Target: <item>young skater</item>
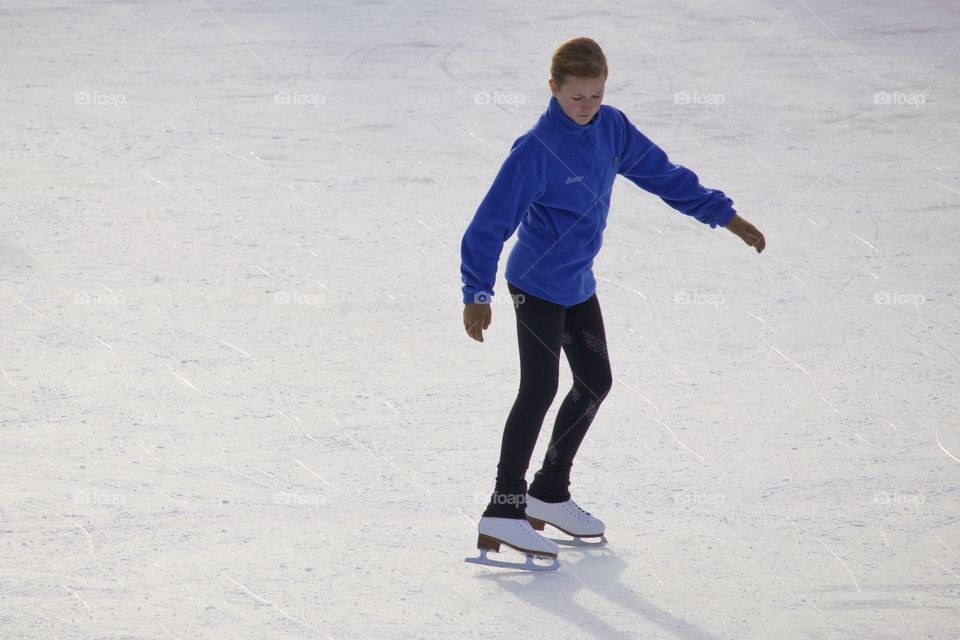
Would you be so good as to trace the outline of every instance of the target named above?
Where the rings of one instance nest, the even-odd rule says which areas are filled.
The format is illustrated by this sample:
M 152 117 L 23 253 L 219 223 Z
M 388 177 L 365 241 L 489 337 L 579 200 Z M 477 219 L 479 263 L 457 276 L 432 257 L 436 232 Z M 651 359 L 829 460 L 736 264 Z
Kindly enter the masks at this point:
M 515 307 L 520 363 L 519 389 L 503 431 L 494 492 L 478 524 L 480 557 L 469 560 L 500 566 L 556 569 L 558 546 L 536 532 L 547 523 L 578 540 L 594 538 L 603 544 L 604 523 L 571 500 L 569 484 L 573 460 L 591 423 L 612 385 L 610 360 L 592 266 L 606 223 L 614 177 L 622 175 L 680 212 L 711 226 L 728 229 L 759 253 L 766 247 L 762 233 L 735 212 L 732 201 L 722 191 L 703 187 L 694 171 L 673 163 L 616 108 L 601 104 L 608 72 L 605 56 L 597 41 L 582 36 L 563 42 L 552 55 L 549 85 L 553 97 L 535 125 L 517 138 L 464 234 L 461 247 L 465 331 L 480 343 L 492 320 L 491 305 L 498 262 L 505 242 L 517 231 L 518 237 L 506 263 L 505 278 Z M 565 353 L 575 381 L 559 408 L 544 461 L 528 488 L 525 478 L 543 420 L 558 391 L 560 349 Z M 487 550 L 497 551 L 503 543 L 529 556 L 524 565 L 487 560 Z M 554 559 L 550 566 L 532 564 L 533 556 Z

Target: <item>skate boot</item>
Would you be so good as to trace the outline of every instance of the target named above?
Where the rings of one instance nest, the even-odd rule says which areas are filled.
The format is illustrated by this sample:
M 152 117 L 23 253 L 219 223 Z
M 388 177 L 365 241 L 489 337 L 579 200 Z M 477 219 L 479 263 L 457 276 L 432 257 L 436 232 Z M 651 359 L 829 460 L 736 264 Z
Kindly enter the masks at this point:
M 549 524 L 559 530 L 573 538 L 572 540 L 560 539 L 550 539 L 557 543 L 573 546 L 603 546 L 608 542 L 604 536 L 605 528 L 603 522 L 578 506 L 572 499 L 558 503 L 548 503 L 528 495 L 526 502 L 526 516 L 534 530 L 543 531 L 545 524 Z
M 465 558 L 466 562 L 502 567 L 538 571 L 553 571 L 559 568 L 557 544 L 543 537 L 534 530 L 526 519 L 491 517 L 481 517 L 478 527 L 478 539 L 477 546 L 481 554 L 474 558 Z M 524 563 L 495 560 L 487 557 L 489 551 L 499 551 L 502 543 L 527 556 Z M 552 560 L 551 564 L 536 564 L 534 558 Z

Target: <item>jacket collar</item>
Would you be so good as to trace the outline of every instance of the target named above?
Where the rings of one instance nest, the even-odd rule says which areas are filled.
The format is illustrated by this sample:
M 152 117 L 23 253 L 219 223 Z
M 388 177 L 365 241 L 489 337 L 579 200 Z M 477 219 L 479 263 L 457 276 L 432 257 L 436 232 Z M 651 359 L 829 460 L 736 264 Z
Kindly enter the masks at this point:
M 591 121 L 584 125 L 579 124 L 570 119 L 563 111 L 556 97 L 551 95 L 550 101 L 546 110 L 540 117 L 540 123 L 559 134 L 568 137 L 580 137 L 591 135 L 596 129 L 601 118 L 602 109 L 599 109 Z

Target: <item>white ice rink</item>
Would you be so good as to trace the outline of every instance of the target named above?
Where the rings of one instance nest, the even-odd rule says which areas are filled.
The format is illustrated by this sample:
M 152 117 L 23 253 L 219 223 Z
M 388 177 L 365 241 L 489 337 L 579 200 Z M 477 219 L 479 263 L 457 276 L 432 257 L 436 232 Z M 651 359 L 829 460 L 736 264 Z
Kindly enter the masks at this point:
M 0 639 L 403 639 L 422 638 L 911 640 L 960 638 L 960 264 L 960 4 L 955 0 L 795 0 L 534 2 L 199 0 L 117 2 L 4 0 L 0 4 L 0 185 Z M 610 545 L 602 550 L 562 550 L 558 573 L 534 574 L 464 564 L 476 551 L 476 523 L 492 489 L 502 427 L 516 392 L 518 368 L 513 307 L 500 299 L 482 345 L 462 330 L 459 240 L 512 143 L 546 108 L 549 56 L 563 38 L 592 36 L 604 46 L 611 70 L 605 98 L 707 186 L 723 189 L 768 239 L 760 256 L 723 228 L 710 229 L 621 178 L 616 184 L 603 248 L 595 266 L 615 383 L 576 459 L 571 487 L 578 502 L 605 521 Z M 556 409 L 572 378 L 563 360 L 560 389 L 531 465 L 541 462 Z

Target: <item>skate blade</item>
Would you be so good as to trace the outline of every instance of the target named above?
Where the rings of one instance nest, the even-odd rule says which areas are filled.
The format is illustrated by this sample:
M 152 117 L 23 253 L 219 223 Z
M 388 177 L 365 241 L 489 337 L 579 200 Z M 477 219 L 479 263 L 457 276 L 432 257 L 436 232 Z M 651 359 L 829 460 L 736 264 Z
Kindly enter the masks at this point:
M 495 567 L 510 568 L 531 571 L 555 571 L 559 568 L 560 564 L 557 557 L 552 557 L 552 563 L 547 565 L 534 563 L 534 555 L 526 554 L 526 561 L 522 563 L 497 560 L 488 557 L 488 549 L 481 548 L 479 557 L 465 558 L 465 562 Z
M 558 545 L 576 547 L 602 547 L 607 545 L 608 541 L 602 534 L 599 539 L 575 537 L 572 539 L 547 538 Z

